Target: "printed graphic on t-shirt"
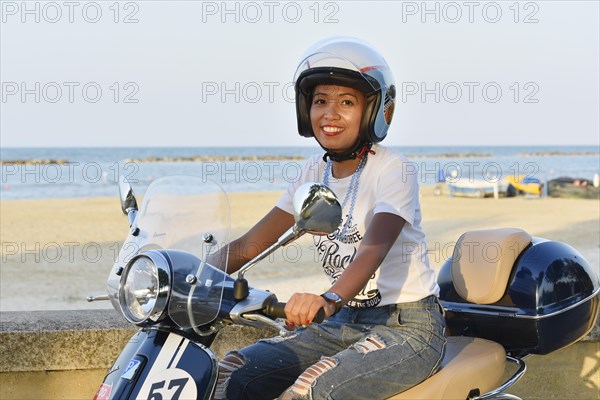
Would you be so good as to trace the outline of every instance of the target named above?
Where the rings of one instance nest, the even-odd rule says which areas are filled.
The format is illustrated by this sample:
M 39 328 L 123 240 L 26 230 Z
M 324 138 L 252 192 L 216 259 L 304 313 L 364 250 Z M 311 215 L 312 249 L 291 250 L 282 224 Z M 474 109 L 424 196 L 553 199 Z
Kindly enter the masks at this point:
M 354 308 L 366 308 L 375 307 L 381 302 L 382 298 L 380 291 L 376 288 L 370 288 L 375 285 L 373 278 L 374 276 L 369 281 L 363 290 L 347 303 L 348 306 Z
M 339 237 L 343 232 L 343 236 L 339 239 L 341 243 L 346 244 L 353 244 L 358 243 L 362 240 L 362 236 L 358 229 L 357 224 L 354 224 L 352 219 L 353 218 L 346 214 L 346 222 L 338 228 L 338 229 L 332 236 L 332 238 Z
M 325 273 L 330 277 L 334 284 L 348 266 L 355 258 L 359 244 L 362 239 L 362 235 L 358 229 L 357 225 L 352 223 L 352 218 L 347 215 L 346 222 L 335 232 L 326 236 L 314 236 L 314 241 L 318 256 Z M 351 300 L 346 304 L 350 307 L 357 308 L 366 308 L 378 306 L 382 299 L 381 294 L 376 285 L 375 276 L 374 274 L 364 288 Z M 343 236 L 337 239 L 341 232 L 343 232 Z

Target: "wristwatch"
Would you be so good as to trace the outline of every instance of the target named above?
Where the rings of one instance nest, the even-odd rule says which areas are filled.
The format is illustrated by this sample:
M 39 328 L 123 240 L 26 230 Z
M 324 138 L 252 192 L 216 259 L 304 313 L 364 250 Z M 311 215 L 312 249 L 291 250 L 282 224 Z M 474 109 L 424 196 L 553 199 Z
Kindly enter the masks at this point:
M 335 307 L 335 311 L 334 314 L 338 313 L 342 307 L 343 305 L 343 299 L 337 294 L 333 292 L 329 291 L 327 292 L 326 292 L 321 295 L 328 303 L 333 305 Z

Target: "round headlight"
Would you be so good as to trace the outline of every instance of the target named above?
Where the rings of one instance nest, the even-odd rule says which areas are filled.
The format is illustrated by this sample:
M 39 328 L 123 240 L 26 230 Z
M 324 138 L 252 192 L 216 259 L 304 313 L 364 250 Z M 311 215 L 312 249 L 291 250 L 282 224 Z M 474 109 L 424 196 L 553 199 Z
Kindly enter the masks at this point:
M 121 277 L 121 284 L 119 294 L 119 300 L 122 312 L 127 320 L 135 324 L 142 324 L 149 320 L 155 323 L 162 316 L 166 306 L 169 293 L 169 286 L 170 276 L 167 263 L 160 253 L 156 252 L 151 252 L 138 255 L 131 259 L 125 268 Z

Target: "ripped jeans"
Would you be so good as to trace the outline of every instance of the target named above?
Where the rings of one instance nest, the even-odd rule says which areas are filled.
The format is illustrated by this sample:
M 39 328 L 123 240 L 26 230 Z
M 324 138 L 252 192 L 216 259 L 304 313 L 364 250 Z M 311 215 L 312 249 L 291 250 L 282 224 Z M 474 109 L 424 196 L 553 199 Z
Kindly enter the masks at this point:
M 221 378 L 215 398 L 269 400 L 282 396 L 286 399 L 340 399 L 344 400 L 361 399 L 384 399 L 418 384 L 437 371 L 444 352 L 446 342 L 443 312 L 436 297 L 430 296 L 419 301 L 359 310 L 345 307 L 337 314 L 321 324 L 312 324 L 290 336 L 262 340 L 241 350 L 229 353 L 219 365 L 227 371 Z

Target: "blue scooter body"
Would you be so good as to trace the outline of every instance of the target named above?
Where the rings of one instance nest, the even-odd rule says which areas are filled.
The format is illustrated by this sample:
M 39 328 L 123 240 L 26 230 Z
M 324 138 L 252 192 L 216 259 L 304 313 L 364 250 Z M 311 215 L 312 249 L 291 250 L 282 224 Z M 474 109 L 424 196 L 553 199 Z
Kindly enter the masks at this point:
M 138 331 L 129 341 L 107 374 L 94 399 L 98 400 L 113 399 L 145 399 L 152 400 L 173 399 L 210 399 L 214 390 L 217 374 L 217 359 L 211 351 L 201 344 L 192 341 L 174 333 L 152 329 Z

